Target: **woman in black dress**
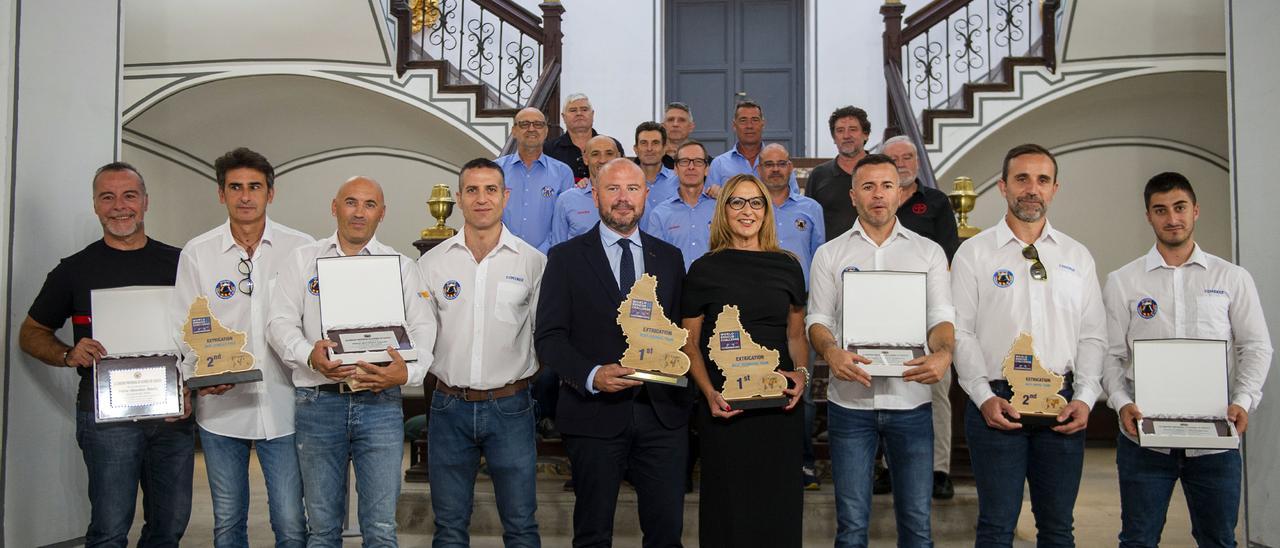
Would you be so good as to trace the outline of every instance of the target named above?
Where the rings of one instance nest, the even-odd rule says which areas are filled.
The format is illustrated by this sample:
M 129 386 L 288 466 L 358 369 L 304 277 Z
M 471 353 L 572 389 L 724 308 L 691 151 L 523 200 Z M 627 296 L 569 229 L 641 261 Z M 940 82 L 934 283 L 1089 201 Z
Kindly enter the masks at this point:
M 799 547 L 802 542 L 802 474 L 803 412 L 795 408 L 809 376 L 807 370 L 808 349 L 804 331 L 806 288 L 801 267 L 794 256 L 780 249 L 777 240 L 773 209 L 764 185 L 752 175 L 738 175 L 724 183 L 710 227 L 710 251 L 692 264 L 684 283 L 682 307 L 683 327 L 691 332 L 684 349 L 691 362 L 690 372 L 702 395 L 695 413 L 702 461 L 699 512 L 699 542 L 701 547 Z M 725 378 L 710 359 L 708 345 L 717 318 L 725 304 L 738 306 L 743 327 L 756 344 L 779 351 L 779 371 L 789 379 L 786 407 L 748 410 L 734 409 L 721 395 Z

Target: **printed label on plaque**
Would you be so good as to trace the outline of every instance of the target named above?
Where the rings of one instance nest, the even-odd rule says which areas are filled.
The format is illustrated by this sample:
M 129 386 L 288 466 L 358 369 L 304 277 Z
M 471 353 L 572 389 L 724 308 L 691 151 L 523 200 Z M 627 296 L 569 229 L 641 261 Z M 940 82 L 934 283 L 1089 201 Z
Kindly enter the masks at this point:
M 1026 333 L 1020 333 L 1003 362 L 1002 373 L 1011 386 L 1013 393 L 1011 403 L 1020 414 L 1043 415 L 1058 415 L 1066 406 L 1068 402 L 1058 393 L 1063 389 L 1064 377 L 1044 368 L 1034 352 L 1032 336 Z
M 1206 437 L 1215 437 L 1219 436 L 1218 428 L 1214 423 L 1199 421 L 1193 422 L 1171 421 L 1153 421 L 1154 434 L 1160 436 L 1183 436 Z
M 871 365 L 902 366 L 906 362 L 914 359 L 914 352 L 910 349 L 893 349 L 882 348 L 878 349 L 863 349 L 863 353 L 859 353 L 872 361 Z
M 647 371 L 669 376 L 683 376 L 688 371 L 690 363 L 688 358 L 681 350 L 688 336 L 688 331 L 667 320 L 661 304 L 657 301 L 656 290 L 657 278 L 645 273 L 635 282 L 625 300 L 619 305 L 617 322 L 626 337 L 628 346 L 620 362 L 622 366 L 634 369 L 638 372 Z
M 716 320 L 716 328 L 709 341 L 709 356 L 725 377 L 722 396 L 729 401 L 759 396 L 767 398 L 781 397 L 787 385 L 787 378 L 776 371 L 779 361 L 778 351 L 756 344 L 740 322 L 740 310 L 734 305 L 725 305 Z
M 166 372 L 164 368 L 145 368 L 114 370 L 109 372 L 110 398 L 110 406 L 117 409 L 144 406 L 151 406 L 163 404 L 167 399 L 167 393 Z
M 225 373 L 245 371 L 253 368 L 255 359 L 253 355 L 243 350 L 247 341 L 245 333 L 228 329 L 212 314 L 207 297 L 198 295 L 190 306 L 182 338 L 196 356 L 195 373 L 196 377 Z
M 380 351 L 386 350 L 388 347 L 399 348 L 400 344 L 394 332 L 384 331 L 349 333 L 342 333 L 338 335 L 342 345 L 342 349 L 344 353 Z

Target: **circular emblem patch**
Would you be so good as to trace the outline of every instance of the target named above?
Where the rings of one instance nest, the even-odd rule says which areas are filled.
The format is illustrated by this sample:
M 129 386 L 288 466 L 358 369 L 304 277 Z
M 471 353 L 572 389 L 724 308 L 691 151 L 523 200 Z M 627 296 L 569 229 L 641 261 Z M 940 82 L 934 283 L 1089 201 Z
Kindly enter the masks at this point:
M 918 215 L 924 215 L 927 211 L 927 205 L 923 203 L 917 203 L 912 206 L 911 210 L 913 214 Z
M 221 299 L 229 299 L 234 296 L 236 289 L 234 282 L 224 279 L 215 284 L 214 293 Z
M 555 193 L 553 188 L 549 186 L 544 186 L 541 190 L 542 196 L 550 198 L 550 197 L 554 197 Z
M 313 276 L 308 282 L 308 292 L 313 295 L 319 295 L 320 289 L 319 285 L 318 276 Z
M 1004 288 L 1012 285 L 1014 278 L 1013 274 L 1010 270 L 1004 269 L 996 271 L 993 275 L 993 282 L 998 287 Z
M 1153 299 L 1148 297 L 1140 300 L 1137 305 L 1136 310 L 1139 316 L 1145 319 L 1150 319 L 1156 316 L 1158 309 L 1158 303 Z
M 801 231 L 806 230 L 808 224 L 806 220 L 802 218 L 797 218 L 794 223 L 796 228 Z
M 854 266 L 848 266 L 842 271 L 845 272 L 859 272 L 860 270 L 858 267 Z
M 442 292 L 446 300 L 455 300 L 460 294 L 461 290 L 461 286 L 459 282 L 455 280 L 448 280 L 443 286 Z

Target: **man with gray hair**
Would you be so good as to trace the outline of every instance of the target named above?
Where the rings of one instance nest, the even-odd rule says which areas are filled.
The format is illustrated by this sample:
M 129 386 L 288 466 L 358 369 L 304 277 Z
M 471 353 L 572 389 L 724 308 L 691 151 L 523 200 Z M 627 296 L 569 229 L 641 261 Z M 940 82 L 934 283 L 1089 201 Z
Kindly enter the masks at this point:
M 545 154 L 566 164 L 573 170 L 575 181 L 589 177 L 588 167 L 583 159 L 583 153 L 589 140 L 598 134 L 594 129 L 594 111 L 589 98 L 583 93 L 573 93 L 566 97 L 562 114 L 565 125 L 564 132 L 557 138 L 545 142 L 543 149 Z M 622 148 L 620 143 L 617 148 Z
M 675 158 L 680 147 L 691 138 L 692 131 L 696 128 L 690 108 L 687 104 L 677 101 L 673 101 L 667 104 L 662 124 L 667 133 L 667 141 L 664 152 L 663 163 L 667 168 L 675 169 Z

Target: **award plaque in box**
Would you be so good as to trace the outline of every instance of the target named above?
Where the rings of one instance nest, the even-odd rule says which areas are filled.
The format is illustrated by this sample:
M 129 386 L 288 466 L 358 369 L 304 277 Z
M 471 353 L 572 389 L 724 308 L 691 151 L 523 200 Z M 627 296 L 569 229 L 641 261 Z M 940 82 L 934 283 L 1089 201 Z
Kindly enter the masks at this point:
M 1228 342 L 1223 340 L 1185 339 L 1149 339 L 1132 341 L 1132 358 L 1134 389 L 1134 402 L 1144 417 L 1138 426 L 1140 447 L 1192 449 L 1233 449 L 1239 447 L 1239 437 L 1234 424 L 1226 418 L 1228 403 Z
M 95 392 L 95 422 L 111 422 L 182 416 L 185 411 L 181 374 L 177 366 L 178 359 L 166 310 L 173 292 L 173 287 L 132 286 L 91 291 L 94 338 L 102 344 L 109 354 L 93 366 L 93 381 Z
M 211 386 L 257 382 L 263 379 L 262 371 L 254 368 L 255 357 L 244 350 L 247 340 L 245 333 L 226 328 L 212 313 L 206 296 L 197 296 L 190 306 L 183 330 L 183 340 L 195 356 L 195 374 L 186 382 L 188 389 L 197 389 Z
M 1059 393 L 1063 388 L 1065 377 L 1045 368 L 1034 352 L 1032 336 L 1024 332 L 1019 334 L 1002 364 L 1002 372 L 1013 393 L 1010 402 L 1020 415 L 1019 419 L 1009 419 L 1027 426 L 1050 426 L 1059 424 L 1057 417 L 1069 402 Z
M 788 386 L 788 379 L 776 370 L 779 363 L 779 352 L 757 344 L 741 324 L 739 308 L 727 304 L 717 317 L 715 330 L 709 340 L 709 357 L 724 376 L 724 384 L 721 392 L 722 396 L 733 409 L 750 409 L 784 407 L 789 399 L 782 391 Z
M 348 365 L 361 361 L 376 366 L 386 366 L 392 359 L 387 348 L 395 348 L 406 362 L 418 358 L 408 334 L 399 255 L 356 255 L 350 256 L 321 258 L 317 260 L 317 276 L 320 289 L 320 314 L 323 336 L 336 344 L 328 352 L 330 360 L 339 360 Z M 355 380 L 348 380 L 352 390 L 363 390 Z
M 842 275 L 842 306 L 841 328 L 844 348 L 871 360 L 872 364 L 858 364 L 872 376 L 902 377 L 904 371 L 910 368 L 903 363 L 924 355 L 927 338 L 927 325 L 926 274 L 922 272 L 870 271 L 847 270 Z
M 666 319 L 663 308 L 656 295 L 657 277 L 644 273 L 634 284 L 626 298 L 619 304 L 617 322 L 622 329 L 628 344 L 619 365 L 636 370 L 623 378 L 684 387 L 688 385 L 686 374 L 691 363 L 682 350 L 689 332 Z

